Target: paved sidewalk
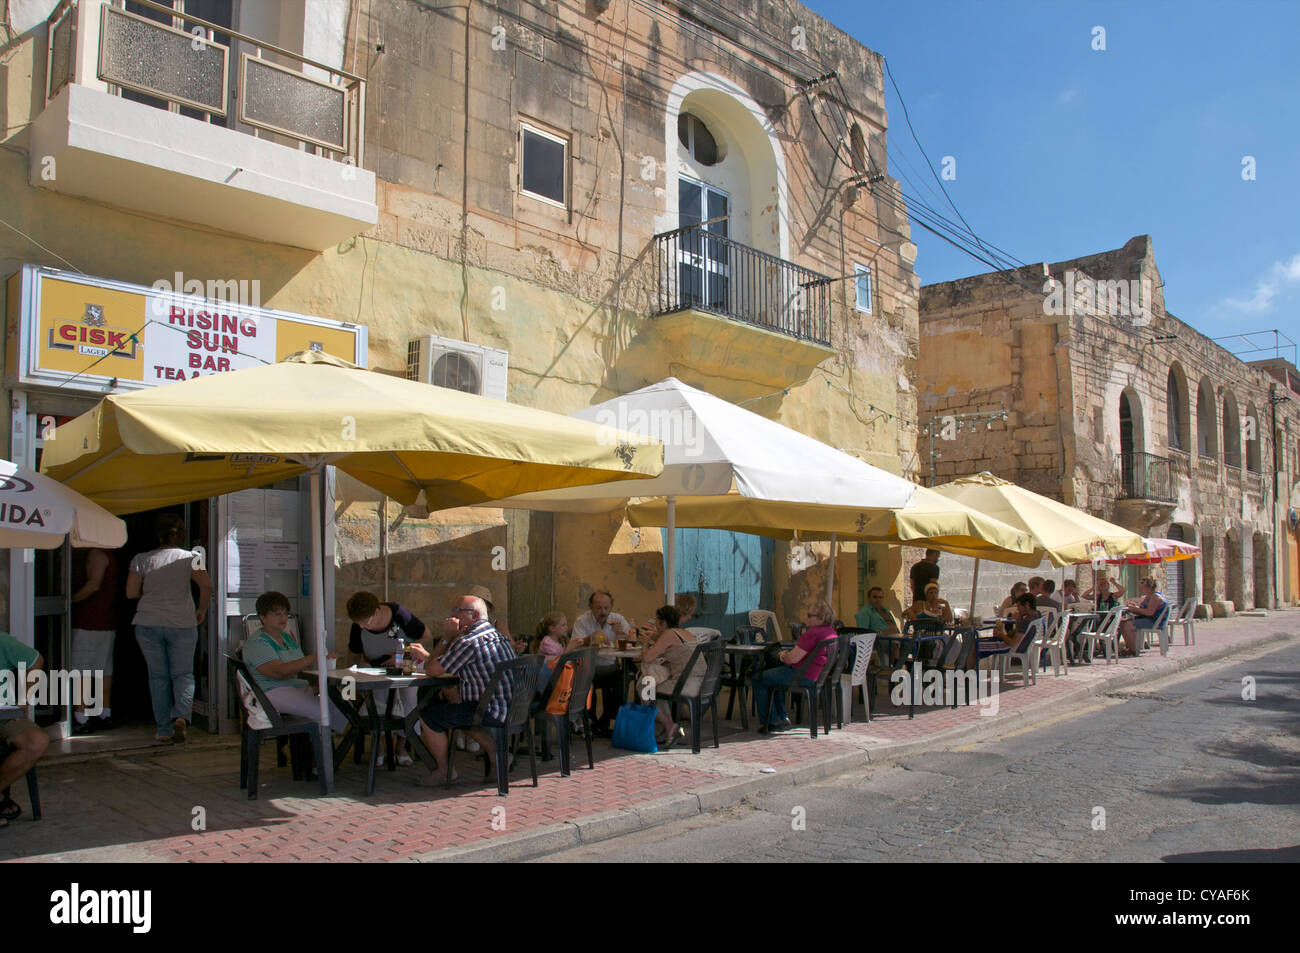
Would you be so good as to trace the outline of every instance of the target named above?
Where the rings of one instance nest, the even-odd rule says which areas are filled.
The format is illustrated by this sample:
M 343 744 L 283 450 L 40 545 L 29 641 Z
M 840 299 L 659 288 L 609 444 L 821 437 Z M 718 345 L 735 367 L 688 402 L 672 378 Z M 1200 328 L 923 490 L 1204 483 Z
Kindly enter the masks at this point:
M 462 783 L 449 789 L 420 787 L 425 771 L 417 767 L 380 772 L 374 798 L 363 797 L 364 771 L 348 762 L 340 771 L 334 796 L 319 798 L 317 784 L 292 782 L 288 769 L 276 769 L 270 746 L 263 746 L 261 798 L 252 802 L 237 788 L 238 750 L 219 739 L 190 750 L 154 749 L 43 764 L 39 772 L 44 819 L 31 823 L 22 782 L 13 788 L 25 814 L 0 833 L 0 859 L 13 860 L 118 862 L 251 861 L 503 860 L 532 857 L 734 804 L 745 796 L 830 776 L 855 766 L 964 743 L 1052 718 L 1067 704 L 1160 677 L 1245 650 L 1264 648 L 1300 636 L 1300 610 L 1281 610 L 1259 619 L 1242 617 L 1199 624 L 1196 646 L 1175 645 L 1166 659 L 1152 649 L 1139 658 L 1072 668 L 1065 677 L 1040 672 L 1037 684 L 1023 689 L 1017 675 L 998 697 L 997 715 L 981 715 L 982 707 L 918 708 L 914 720 L 884 704 L 869 725 L 860 720 L 813 741 L 805 729 L 764 737 L 724 723 L 720 748 L 692 754 L 688 746 L 655 755 L 631 755 L 597 742 L 595 771 L 579 766 L 569 778 L 559 777 L 558 760 L 540 765 L 540 786 L 531 787 L 525 757 L 519 760 L 508 799 L 497 796 L 494 784 Z M 475 763 L 462 753 L 457 763 L 463 776 L 475 774 Z

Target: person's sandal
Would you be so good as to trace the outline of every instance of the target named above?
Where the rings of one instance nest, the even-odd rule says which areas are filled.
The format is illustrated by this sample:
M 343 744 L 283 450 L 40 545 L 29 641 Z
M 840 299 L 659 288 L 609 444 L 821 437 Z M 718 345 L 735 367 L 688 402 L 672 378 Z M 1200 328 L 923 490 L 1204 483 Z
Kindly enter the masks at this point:
M 683 727 L 679 725 L 671 732 L 664 746 L 665 750 L 671 749 L 677 743 L 685 739 L 685 732 Z
M 177 718 L 173 720 L 173 732 L 172 739 L 173 743 L 186 743 L 186 733 L 187 727 L 185 719 L 181 718 Z
M 0 819 L 7 821 L 18 818 L 22 812 L 22 807 L 10 798 L 6 798 L 3 802 L 0 802 Z

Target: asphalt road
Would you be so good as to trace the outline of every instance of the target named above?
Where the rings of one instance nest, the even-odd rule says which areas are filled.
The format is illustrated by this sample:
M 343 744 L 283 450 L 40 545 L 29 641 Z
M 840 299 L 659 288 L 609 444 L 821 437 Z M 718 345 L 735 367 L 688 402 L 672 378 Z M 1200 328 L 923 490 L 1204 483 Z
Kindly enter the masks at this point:
M 884 861 L 893 862 L 1050 861 L 1057 862 L 1300 861 L 1300 645 L 1292 644 L 1273 652 L 1233 658 L 1188 676 L 1156 682 L 1063 711 L 1042 725 L 956 750 L 927 753 L 747 801 L 724 811 L 552 855 L 542 861 Z M 1254 700 L 1244 700 L 1248 679 L 1253 679 Z

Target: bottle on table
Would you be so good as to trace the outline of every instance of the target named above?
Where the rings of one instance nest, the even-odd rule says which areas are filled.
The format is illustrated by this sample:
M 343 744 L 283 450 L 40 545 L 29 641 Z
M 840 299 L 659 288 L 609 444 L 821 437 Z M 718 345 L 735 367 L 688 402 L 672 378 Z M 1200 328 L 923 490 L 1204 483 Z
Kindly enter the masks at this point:
M 398 637 L 393 662 L 394 666 L 398 669 L 404 671 L 405 661 L 405 639 Z

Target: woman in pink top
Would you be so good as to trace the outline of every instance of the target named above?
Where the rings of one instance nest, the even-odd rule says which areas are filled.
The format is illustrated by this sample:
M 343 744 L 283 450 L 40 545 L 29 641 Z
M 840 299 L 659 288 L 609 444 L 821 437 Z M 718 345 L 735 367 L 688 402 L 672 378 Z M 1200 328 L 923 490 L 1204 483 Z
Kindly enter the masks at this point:
M 760 717 L 767 722 L 756 729 L 761 734 L 791 727 L 785 708 L 785 690 L 778 691 L 773 698 L 773 689 L 785 689 L 793 685 L 797 676 L 801 687 L 812 687 L 825 666 L 828 645 L 837 637 L 832 625 L 833 615 L 829 604 L 823 601 L 817 603 L 807 612 L 808 626 L 800 637 L 795 647 L 781 652 L 779 656 L 784 665 L 767 669 L 754 682 L 755 699 Z M 810 653 L 816 655 L 800 676 L 796 671 Z

